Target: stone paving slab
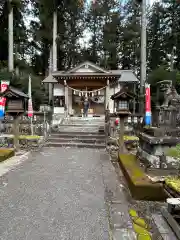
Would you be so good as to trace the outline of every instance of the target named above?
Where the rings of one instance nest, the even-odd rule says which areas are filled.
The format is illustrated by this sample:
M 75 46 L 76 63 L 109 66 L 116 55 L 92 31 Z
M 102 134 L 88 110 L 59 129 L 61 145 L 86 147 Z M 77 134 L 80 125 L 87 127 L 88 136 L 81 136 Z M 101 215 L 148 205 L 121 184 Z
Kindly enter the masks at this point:
M 108 158 L 106 157 L 102 163 L 103 174 L 104 178 L 104 182 L 106 189 L 106 200 L 109 204 L 110 205 L 109 210 L 109 215 L 111 227 L 112 232 L 113 240 L 129 239 L 134 240 L 136 239 L 136 234 L 135 234 L 129 214 L 129 205 L 127 196 L 126 192 L 126 188 L 123 182 L 120 182 L 118 176 L 122 176 L 122 175 L 119 168 L 118 174 L 117 176 L 115 169 L 112 164 L 109 157 Z
M 104 198 L 104 185 L 102 175 L 102 163 L 103 159 L 106 154 L 104 150 L 65 148 L 47 148 L 38 153 L 32 153 L 31 158 L 18 167 L 16 171 L 10 172 L 4 177 L 3 181 L 7 185 L 0 185 L 1 200 L 0 201 L 0 239 L 5 240 L 84 240 L 108 240 L 109 236 L 108 227 L 108 221 L 107 210 Z
M 172 231 L 172 230 L 168 224 L 165 220 L 162 215 L 158 214 L 152 214 L 152 216 L 158 228 L 158 229 L 162 236 L 164 240 L 175 240 L 177 239 L 175 235 Z
M 113 240 L 136 240 L 137 238 L 135 232 L 131 229 L 122 228 L 120 229 L 113 230 Z
M 119 203 L 121 204 L 111 204 L 111 208 L 110 212 L 111 216 L 111 222 L 113 226 L 113 228 L 118 229 L 124 228 L 129 229 L 133 229 L 132 222 L 128 213 L 128 205 L 124 203 Z

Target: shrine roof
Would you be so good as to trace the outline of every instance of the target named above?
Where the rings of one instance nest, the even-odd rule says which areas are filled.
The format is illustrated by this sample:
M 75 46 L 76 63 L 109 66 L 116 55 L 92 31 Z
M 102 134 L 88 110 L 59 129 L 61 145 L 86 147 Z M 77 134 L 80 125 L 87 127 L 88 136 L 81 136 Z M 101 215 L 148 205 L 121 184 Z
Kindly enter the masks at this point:
M 120 99 L 121 97 L 126 98 L 126 97 L 130 99 L 134 98 L 135 97 L 137 96 L 133 93 L 129 91 L 127 90 L 129 89 L 123 88 L 121 90 L 111 96 L 111 99 L 114 100 Z
M 43 83 L 58 83 L 58 82 L 50 73 L 50 75 L 46 77 L 43 81 Z
M 18 89 L 11 86 L 9 86 L 4 92 L 0 94 L 2 97 L 8 95 L 9 91 L 10 92 L 15 95 L 21 97 L 25 98 L 29 98 L 29 96 L 25 93 Z
M 89 78 L 97 77 L 106 79 L 107 78 L 113 79 L 116 78 L 120 83 L 123 82 L 135 82 L 135 83 L 139 82 L 139 81 L 136 76 L 132 70 L 123 70 L 119 69 L 115 70 L 108 70 L 98 66 L 92 62 L 86 61 L 84 63 L 80 64 L 76 67 L 69 70 L 63 71 L 55 71 L 45 79 L 44 78 L 43 83 L 58 83 L 58 80 L 61 79 L 73 79 L 77 77 L 87 78 L 91 77 Z

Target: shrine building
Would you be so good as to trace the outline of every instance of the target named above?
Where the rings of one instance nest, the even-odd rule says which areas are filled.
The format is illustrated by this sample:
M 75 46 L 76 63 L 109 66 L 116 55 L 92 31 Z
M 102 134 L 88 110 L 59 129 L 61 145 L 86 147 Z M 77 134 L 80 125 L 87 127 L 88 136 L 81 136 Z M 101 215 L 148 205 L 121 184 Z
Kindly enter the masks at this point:
M 83 97 L 88 97 L 90 105 L 89 112 L 89 116 L 104 115 L 107 106 L 112 114 L 116 109 L 115 103 L 111 98 L 111 96 L 120 90 L 125 85 L 129 87 L 135 95 L 137 85 L 139 81 L 135 75 L 132 70 L 107 70 L 100 67 L 91 62 L 87 61 L 70 70 L 64 71 L 58 71 L 54 72 L 42 81 L 44 84 L 48 84 L 50 86 L 50 93 L 53 103 L 54 114 L 63 114 L 66 108 L 68 115 L 73 116 L 77 116 L 82 114 L 82 101 Z M 134 98 L 131 103 L 130 111 L 134 113 L 136 112 L 136 99 Z M 126 102 L 121 101 L 121 105 L 126 104 Z

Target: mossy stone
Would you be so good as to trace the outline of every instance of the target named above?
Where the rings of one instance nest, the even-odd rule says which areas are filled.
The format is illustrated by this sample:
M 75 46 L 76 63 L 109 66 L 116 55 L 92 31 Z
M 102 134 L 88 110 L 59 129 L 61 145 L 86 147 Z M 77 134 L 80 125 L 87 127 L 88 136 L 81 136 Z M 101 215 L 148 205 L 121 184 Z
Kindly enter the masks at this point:
M 133 227 L 135 232 L 138 234 L 143 234 L 149 236 L 150 235 L 148 230 L 142 227 L 135 223 L 133 223 Z

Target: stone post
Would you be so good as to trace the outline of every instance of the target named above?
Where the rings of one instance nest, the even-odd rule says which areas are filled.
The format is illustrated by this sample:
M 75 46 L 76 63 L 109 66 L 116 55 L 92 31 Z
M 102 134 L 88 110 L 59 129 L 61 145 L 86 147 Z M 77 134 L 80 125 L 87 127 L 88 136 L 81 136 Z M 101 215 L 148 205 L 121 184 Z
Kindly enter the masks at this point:
M 125 151 L 124 140 L 124 116 L 120 116 L 120 126 L 119 141 L 119 152 L 122 153 Z
M 14 117 L 13 129 L 14 139 L 14 148 L 16 152 L 19 150 L 19 116 L 15 116 L 17 117 Z

